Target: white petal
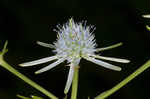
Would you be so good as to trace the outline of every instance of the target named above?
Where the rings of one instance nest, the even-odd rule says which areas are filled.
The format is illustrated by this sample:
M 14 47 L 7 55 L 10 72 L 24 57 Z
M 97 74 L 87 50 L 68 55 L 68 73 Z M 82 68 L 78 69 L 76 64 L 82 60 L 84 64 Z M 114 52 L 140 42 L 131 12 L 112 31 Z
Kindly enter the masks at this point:
M 150 15 L 141 15 L 145 18 L 150 18 Z
M 121 42 L 107 47 L 99 48 L 96 49 L 96 52 L 103 51 L 115 48 L 120 46 L 124 43 Z
M 71 65 L 70 68 L 67 80 L 65 88 L 64 93 L 67 94 L 71 86 L 74 74 L 74 66 Z
M 29 62 L 27 62 L 20 64 L 19 65 L 23 67 L 26 67 L 35 65 L 47 62 L 54 60 L 58 58 L 57 56 L 50 56 L 52 57 L 48 57 L 37 60 Z
M 86 58 L 86 59 L 98 65 L 100 65 L 106 68 L 118 71 L 121 71 L 121 68 L 117 66 L 115 66 L 111 64 L 104 62 L 100 60 L 95 59 L 90 57 Z
M 51 44 L 46 43 L 38 41 L 37 40 L 37 44 L 42 45 L 40 46 L 51 48 L 55 48 L 55 46 Z
M 115 58 L 111 57 L 107 57 L 95 55 L 91 55 L 95 58 L 102 59 L 116 62 L 125 63 L 129 63 L 130 61 L 126 59 Z
M 51 69 L 52 68 L 61 63 L 66 59 L 62 58 L 53 63 L 39 70 L 34 73 L 38 74 L 44 72 Z

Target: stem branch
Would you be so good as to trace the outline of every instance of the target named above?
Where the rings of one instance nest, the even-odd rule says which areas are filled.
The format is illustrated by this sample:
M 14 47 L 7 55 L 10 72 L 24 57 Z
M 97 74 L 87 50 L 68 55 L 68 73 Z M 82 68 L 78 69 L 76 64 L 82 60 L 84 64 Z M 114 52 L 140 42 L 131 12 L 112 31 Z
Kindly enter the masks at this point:
M 3 56 L 0 56 L 0 65 L 12 73 L 16 76 L 18 77 L 33 87 L 41 92 L 47 96 L 51 99 L 59 99 L 57 97 L 52 94 L 42 87 L 31 80 L 24 75 L 19 72 L 7 63 L 3 60 Z
M 78 85 L 78 80 L 79 72 L 79 68 L 75 68 L 74 76 L 72 84 L 72 88 L 71 99 L 77 99 L 77 95 Z
M 121 88 L 125 85 L 136 77 L 144 71 L 149 67 L 150 67 L 150 60 L 148 60 L 148 61 L 134 72 L 122 81 L 111 89 L 102 93 L 96 97 L 94 98 L 97 99 L 105 99 L 106 98 Z

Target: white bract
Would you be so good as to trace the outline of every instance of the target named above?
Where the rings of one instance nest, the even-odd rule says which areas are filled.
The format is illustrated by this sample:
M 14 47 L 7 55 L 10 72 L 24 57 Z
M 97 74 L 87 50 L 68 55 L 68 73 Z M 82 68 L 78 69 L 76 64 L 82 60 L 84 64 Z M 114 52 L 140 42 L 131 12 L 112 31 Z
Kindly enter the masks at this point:
M 150 14 L 146 14 L 148 15 L 141 15 L 145 18 L 150 18 Z
M 103 50 L 109 49 L 109 47 L 103 48 L 96 48 L 97 45 L 94 38 L 94 35 L 92 34 L 94 30 L 94 27 L 92 26 L 86 26 L 86 22 L 75 23 L 73 19 L 71 18 L 67 23 L 61 26 L 59 25 L 57 30 L 54 30 L 58 33 L 57 36 L 57 41 L 52 44 L 54 45 L 41 42 L 38 41 L 37 43 L 42 46 L 52 48 L 56 55 L 41 59 L 30 62 L 27 62 L 19 65 L 24 67 L 31 66 L 47 62 L 51 61 L 56 60 L 55 62 L 35 72 L 36 74 L 41 73 L 45 71 L 49 70 L 54 67 L 63 62 L 64 62 L 66 59 L 69 64 L 70 68 L 67 81 L 65 88 L 64 93 L 68 93 L 70 87 L 72 82 L 74 73 L 74 69 L 78 66 L 81 59 L 82 58 L 83 58 L 96 64 L 113 70 L 120 71 L 121 69 L 120 67 L 107 63 L 103 61 L 102 60 L 109 60 L 112 61 L 124 63 L 128 63 L 129 61 L 130 60 L 108 57 L 100 56 L 95 53 Z M 97 59 L 103 59 L 101 60 L 99 60 Z

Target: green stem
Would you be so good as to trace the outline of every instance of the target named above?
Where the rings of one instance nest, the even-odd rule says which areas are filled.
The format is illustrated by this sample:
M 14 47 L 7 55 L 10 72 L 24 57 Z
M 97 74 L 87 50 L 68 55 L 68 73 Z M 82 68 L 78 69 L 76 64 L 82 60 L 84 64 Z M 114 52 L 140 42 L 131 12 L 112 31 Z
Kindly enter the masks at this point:
M 57 97 L 52 94 L 42 87 L 31 80 L 24 75 L 19 72 L 7 63 L 3 60 L 3 56 L 0 56 L 0 65 L 2 65 L 2 67 L 3 67 L 18 77 L 33 87 L 41 92 L 47 96 L 51 99 L 59 99 Z
M 18 98 L 25 99 L 33 99 L 31 98 L 19 95 L 17 95 Z
M 72 88 L 71 99 L 77 99 L 77 95 L 78 85 L 78 80 L 79 72 L 79 68 L 75 68 L 74 76 L 72 84 Z
M 150 31 L 150 29 L 149 25 L 146 25 L 147 30 Z
M 109 50 L 120 46 L 124 43 L 121 42 L 107 47 L 99 48 L 96 50 L 97 52 L 102 51 Z
M 102 93 L 96 97 L 94 98 L 97 99 L 105 99 L 106 98 L 118 90 L 129 82 L 133 79 L 144 71 L 149 67 L 150 67 L 150 60 L 148 61 L 134 72 L 126 78 L 121 82 L 115 86 L 111 89 Z
M 18 98 L 25 99 L 43 99 L 43 98 L 36 96 L 32 96 L 34 95 L 30 96 L 31 98 L 20 95 L 17 95 Z

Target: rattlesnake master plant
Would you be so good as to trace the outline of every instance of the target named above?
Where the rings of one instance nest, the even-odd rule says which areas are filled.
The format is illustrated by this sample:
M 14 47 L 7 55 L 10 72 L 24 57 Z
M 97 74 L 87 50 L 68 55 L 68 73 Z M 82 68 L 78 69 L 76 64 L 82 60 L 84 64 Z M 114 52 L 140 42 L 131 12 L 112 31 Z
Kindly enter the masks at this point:
M 67 23 L 61 26 L 59 25 L 57 30 L 55 30 L 57 33 L 57 38 L 56 43 L 55 41 L 53 45 L 41 42 L 38 41 L 37 43 L 42 46 L 52 48 L 56 55 L 41 59 L 21 64 L 19 65 L 24 67 L 31 66 L 47 62 L 51 61 L 56 60 L 55 62 L 35 72 L 36 74 L 41 73 L 45 71 L 49 70 L 59 64 L 67 60 L 68 64 L 70 67 L 70 68 L 67 81 L 65 88 L 64 93 L 68 93 L 68 91 L 71 85 L 74 73 L 74 69 L 78 66 L 81 59 L 82 58 L 104 67 L 107 68 L 118 71 L 122 70 L 121 69 L 120 67 L 116 66 L 113 65 L 100 60 L 99 59 L 107 60 L 124 63 L 128 63 L 129 61 L 130 60 L 114 58 L 110 57 L 106 57 L 99 55 L 98 55 L 95 53 L 106 49 L 107 49 L 107 48 L 96 48 L 97 44 L 96 44 L 93 32 L 94 31 L 94 27 L 92 26 L 86 26 L 86 22 L 81 22 L 77 23 L 71 18 Z

